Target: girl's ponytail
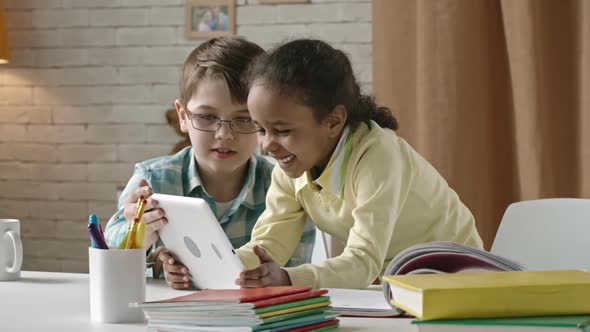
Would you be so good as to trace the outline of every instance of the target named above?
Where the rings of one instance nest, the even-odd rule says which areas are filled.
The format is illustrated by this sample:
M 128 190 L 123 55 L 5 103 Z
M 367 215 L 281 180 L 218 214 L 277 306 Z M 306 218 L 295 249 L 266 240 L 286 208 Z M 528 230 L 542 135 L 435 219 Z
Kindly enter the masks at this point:
M 371 120 L 375 121 L 380 127 L 396 130 L 399 128 L 398 122 L 388 107 L 380 106 L 376 104 L 374 96 L 360 94 L 358 85 L 355 81 L 352 95 L 356 97 L 356 102 L 353 103 L 348 111 L 348 123 L 354 127 L 357 124 L 363 122 L 367 123 Z
M 391 111 L 388 107 L 378 106 L 375 102 L 375 97 L 367 95 L 361 95 L 355 107 L 359 109 L 362 114 L 366 114 L 368 119 L 364 121 L 372 120 L 384 128 L 388 128 L 393 130 L 397 130 L 399 126 L 397 120 L 393 115 Z

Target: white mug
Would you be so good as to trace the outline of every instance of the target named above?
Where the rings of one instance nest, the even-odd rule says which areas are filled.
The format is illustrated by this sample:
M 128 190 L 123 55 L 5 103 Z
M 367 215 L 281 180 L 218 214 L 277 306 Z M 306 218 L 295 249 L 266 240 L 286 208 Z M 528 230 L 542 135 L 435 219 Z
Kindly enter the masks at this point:
M 20 237 L 20 221 L 15 219 L 0 219 L 0 281 L 11 281 L 19 279 L 23 256 L 22 243 Z

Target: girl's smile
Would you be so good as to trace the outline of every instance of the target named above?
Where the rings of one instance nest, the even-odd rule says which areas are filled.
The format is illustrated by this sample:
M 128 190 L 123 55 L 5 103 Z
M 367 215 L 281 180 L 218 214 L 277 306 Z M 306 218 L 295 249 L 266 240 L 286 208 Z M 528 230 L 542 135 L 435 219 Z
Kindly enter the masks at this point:
M 278 157 L 271 154 L 270 155 L 270 156 L 276 159 L 279 164 L 280 167 L 284 169 L 288 167 L 291 163 L 295 161 L 296 158 L 295 155 L 291 154 L 286 156 L 287 157 Z
M 289 177 L 297 178 L 314 167 L 321 172 L 326 166 L 339 139 L 342 127 L 334 128 L 329 121 L 317 121 L 312 109 L 297 102 L 291 97 L 266 88 L 264 85 L 253 85 L 248 96 L 248 108 L 254 122 L 258 128 L 258 139 L 263 150 L 277 160 L 279 166 Z

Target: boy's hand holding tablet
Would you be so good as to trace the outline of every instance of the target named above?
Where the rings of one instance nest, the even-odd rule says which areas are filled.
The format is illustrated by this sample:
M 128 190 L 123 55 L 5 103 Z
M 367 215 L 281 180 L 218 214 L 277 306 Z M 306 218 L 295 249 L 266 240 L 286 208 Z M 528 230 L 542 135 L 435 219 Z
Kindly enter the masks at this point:
M 178 289 L 188 289 L 190 286 L 188 273 L 188 269 L 178 261 L 172 255 L 165 246 L 159 246 L 154 252 L 150 254 L 149 259 L 154 262 L 153 271 L 153 277 L 158 278 L 163 271 L 166 282 L 171 288 Z
M 133 224 L 140 197 L 144 197 L 146 201 L 145 211 L 142 218 L 142 222 L 146 223 L 145 247 L 149 247 L 155 243 L 158 239 L 157 231 L 168 222 L 165 216 L 165 212 L 160 208 L 158 208 L 158 202 L 151 197 L 153 193 L 152 189 L 146 180 L 142 179 L 139 184 L 139 187 L 130 194 L 125 202 L 124 215 L 128 223 Z
M 139 184 L 139 187 L 130 194 L 126 200 L 124 214 L 128 223 L 133 224 L 139 201 L 142 196 L 146 199 L 145 211 L 141 221 L 146 224 L 145 239 L 145 248 L 150 247 L 157 241 L 159 237 L 157 232 L 168 223 L 163 209 L 159 208 L 157 200 L 152 198 L 153 191 L 146 180 L 142 179 Z M 153 273 L 153 278 L 158 278 L 163 270 L 165 279 L 168 285 L 175 289 L 186 289 L 190 287 L 189 282 L 188 269 L 174 258 L 168 251 L 165 246 L 161 246 L 149 255 L 148 259 L 154 262 Z

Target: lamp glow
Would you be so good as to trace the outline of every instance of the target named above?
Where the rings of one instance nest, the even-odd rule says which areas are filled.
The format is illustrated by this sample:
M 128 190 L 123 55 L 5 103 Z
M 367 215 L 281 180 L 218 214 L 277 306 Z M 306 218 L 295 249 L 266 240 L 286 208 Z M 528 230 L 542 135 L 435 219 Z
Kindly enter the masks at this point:
M 5 21 L 4 17 L 3 8 L 1 0 L 0 1 L 0 64 L 4 64 L 9 62 L 10 58 L 10 53 L 8 45 L 8 40 Z

